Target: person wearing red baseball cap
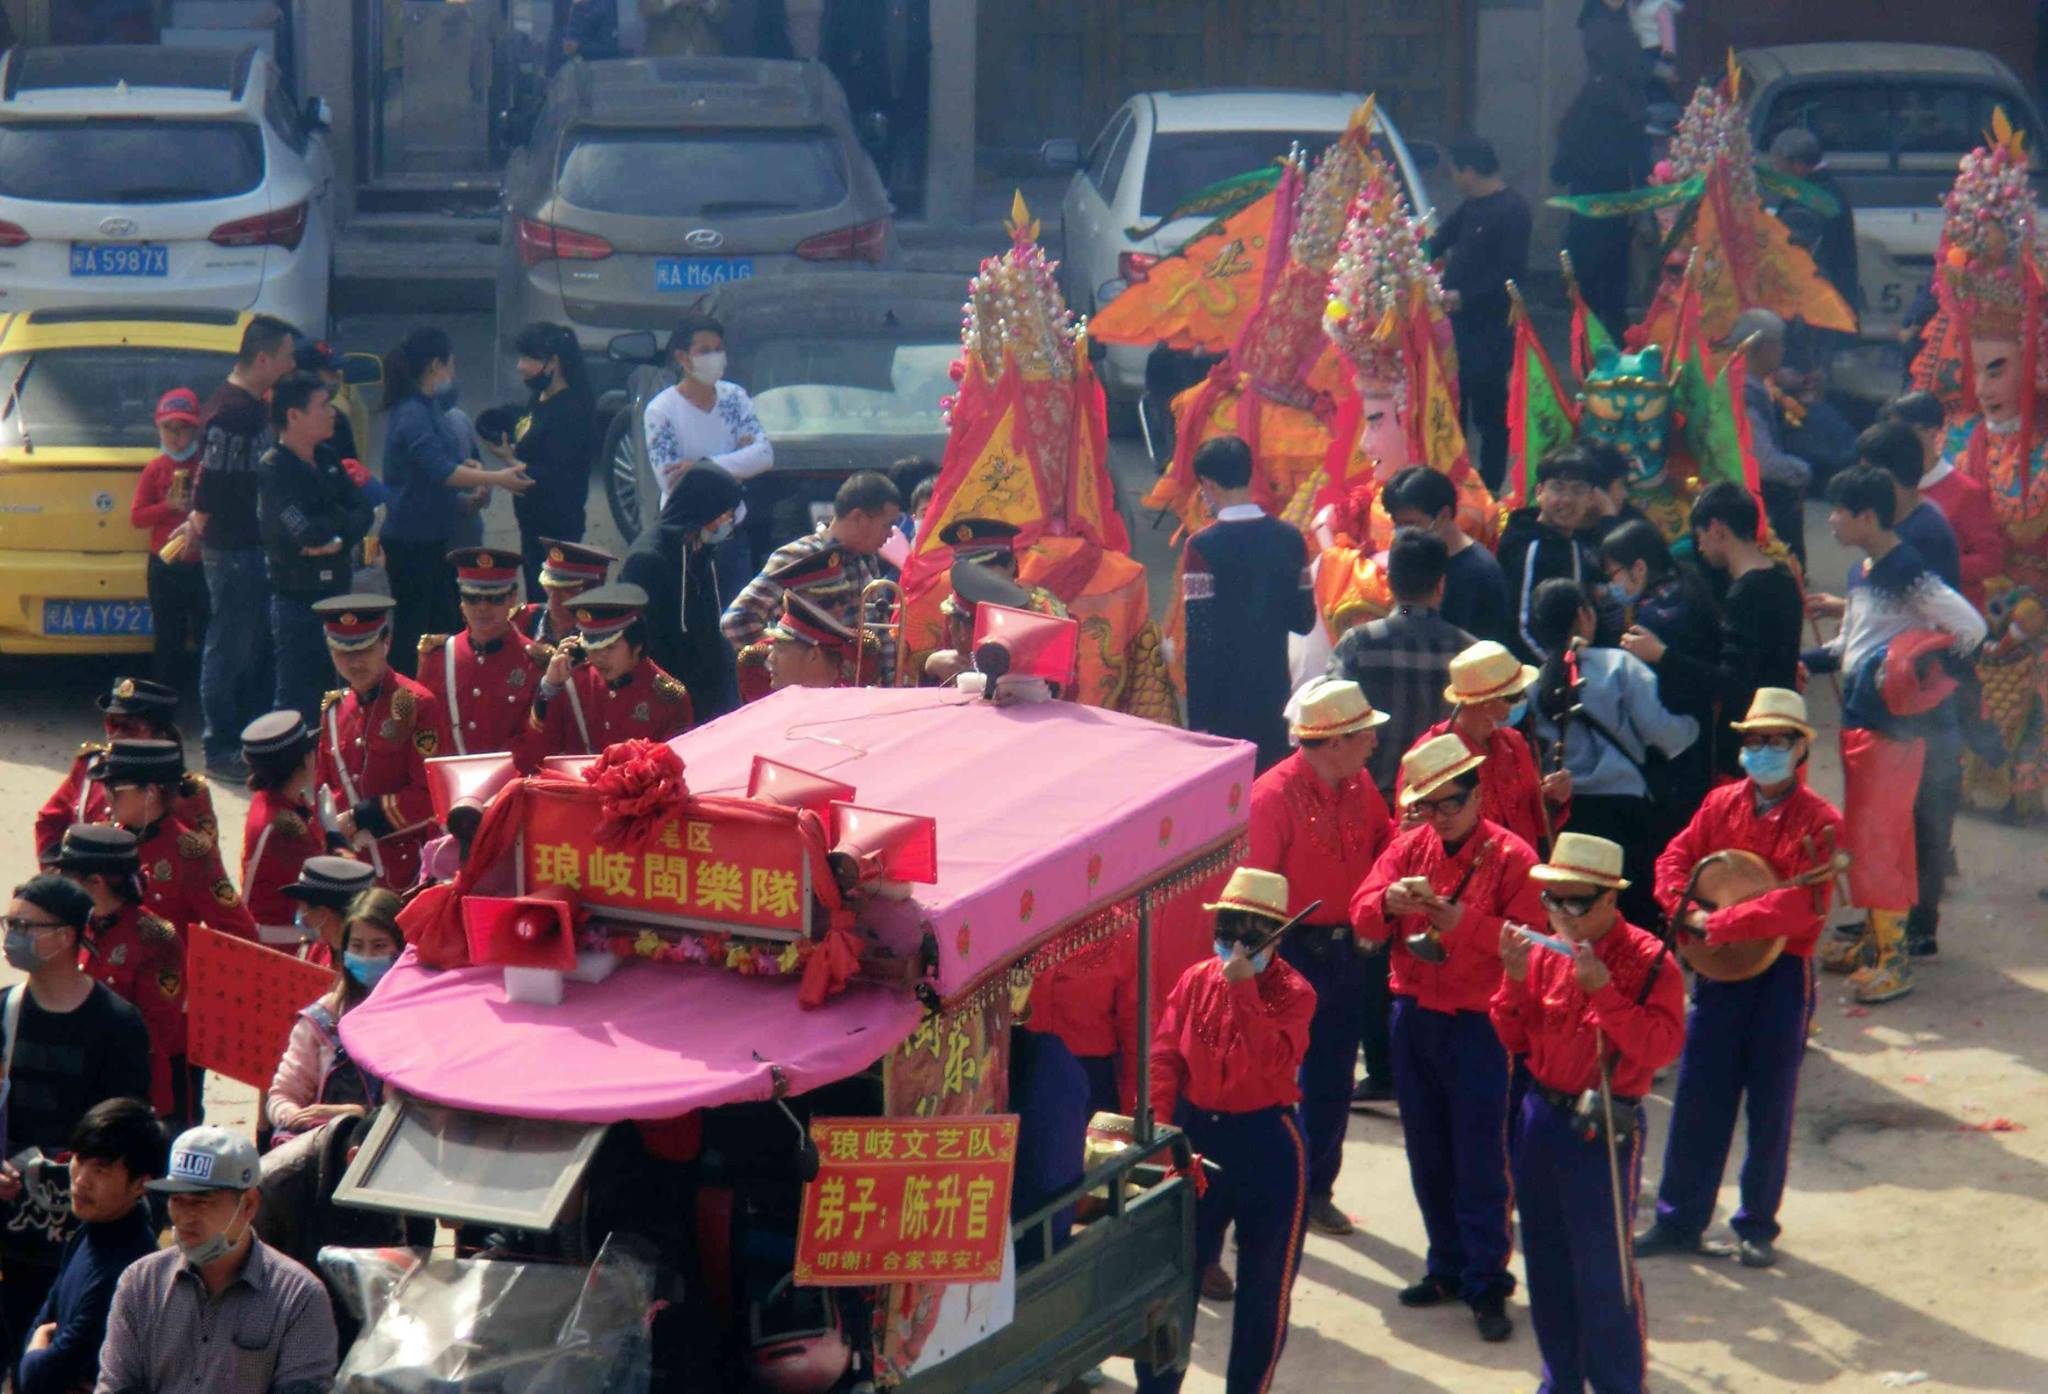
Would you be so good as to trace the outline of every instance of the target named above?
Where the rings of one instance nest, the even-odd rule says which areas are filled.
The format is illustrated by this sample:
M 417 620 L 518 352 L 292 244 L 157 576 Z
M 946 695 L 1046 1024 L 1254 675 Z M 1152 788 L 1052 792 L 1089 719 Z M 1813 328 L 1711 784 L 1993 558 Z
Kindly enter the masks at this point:
M 152 679 L 174 688 L 189 690 L 191 676 L 188 648 L 204 634 L 208 618 L 208 595 L 196 540 L 190 536 L 189 517 L 197 468 L 200 404 L 195 391 L 180 386 L 162 394 L 154 415 L 162 451 L 142 470 L 131 505 L 131 524 L 151 534 L 147 582 L 153 628 Z

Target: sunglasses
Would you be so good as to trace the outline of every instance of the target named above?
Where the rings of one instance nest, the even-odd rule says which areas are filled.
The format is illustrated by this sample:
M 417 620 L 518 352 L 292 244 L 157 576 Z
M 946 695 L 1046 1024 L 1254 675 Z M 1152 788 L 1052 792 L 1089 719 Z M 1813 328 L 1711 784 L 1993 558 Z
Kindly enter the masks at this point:
M 1409 806 L 1420 816 L 1430 818 L 1454 816 L 1464 808 L 1472 796 L 1472 791 L 1462 791 L 1428 800 L 1417 799 Z
M 51 920 L 32 920 L 21 917 L 0 917 L 0 929 L 9 934 L 22 933 L 44 933 L 72 928 L 66 922 Z
M 1574 919 L 1582 918 L 1598 905 L 1606 893 L 1601 892 L 1591 896 L 1560 896 L 1544 890 L 1539 897 L 1547 909 L 1554 910 Z
M 1744 734 L 1741 744 L 1744 749 L 1756 749 L 1767 748 L 1778 751 L 1788 751 L 1794 748 L 1800 738 L 1793 734 Z

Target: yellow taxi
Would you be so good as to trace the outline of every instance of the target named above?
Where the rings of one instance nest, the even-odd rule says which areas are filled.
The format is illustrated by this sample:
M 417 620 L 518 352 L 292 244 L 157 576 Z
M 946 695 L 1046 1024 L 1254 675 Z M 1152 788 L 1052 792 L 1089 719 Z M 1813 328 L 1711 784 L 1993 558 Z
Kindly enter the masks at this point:
M 146 579 L 149 536 L 129 523 L 130 505 L 142 468 L 160 452 L 153 409 L 165 391 L 186 386 L 205 401 L 231 371 L 249 314 L 230 311 L 47 309 L 0 315 L 0 654 L 147 653 L 152 641 Z M 344 392 L 336 405 L 356 417 L 361 409 Z

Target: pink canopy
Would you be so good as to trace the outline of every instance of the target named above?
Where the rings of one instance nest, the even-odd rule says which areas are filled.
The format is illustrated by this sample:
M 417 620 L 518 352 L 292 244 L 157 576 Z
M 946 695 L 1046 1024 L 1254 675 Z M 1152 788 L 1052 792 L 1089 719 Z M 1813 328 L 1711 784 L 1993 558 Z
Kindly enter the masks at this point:
M 674 741 L 695 794 L 744 794 L 756 754 L 855 785 L 859 805 L 936 818 L 938 882 L 913 886 L 910 900 L 866 904 L 860 922 L 888 948 L 909 957 L 929 931 L 939 947 L 938 989 L 951 1000 L 1083 915 L 1114 902 L 1236 836 L 1244 827 L 1254 748 L 1068 702 L 1009 708 L 939 689 L 790 690 L 749 705 Z M 570 983 L 559 1007 L 507 1004 L 500 969 L 423 970 L 408 957 L 342 1024 L 343 1044 L 368 1069 L 405 1093 L 448 1105 L 523 1116 L 597 1121 L 670 1118 L 692 1109 L 771 1097 L 770 1064 L 780 1065 L 794 1093 L 861 1071 L 909 1035 L 922 1012 L 912 995 L 857 983 L 813 1012 L 799 1008 L 793 980 L 746 978 L 710 967 L 630 964 L 599 985 Z
M 341 1020 L 342 1039 L 351 1056 L 393 1088 L 430 1102 L 491 1113 L 592 1123 L 673 1118 L 695 1109 L 773 1097 L 771 1066 L 780 1068 L 793 1095 L 845 1078 L 867 1067 L 911 1033 L 922 1011 L 912 996 L 856 983 L 815 1011 L 799 1010 L 791 981 L 642 962 L 625 964 L 601 984 L 568 983 L 560 1006 L 507 1003 L 502 969 L 478 967 L 437 972 L 420 967 L 409 953 L 370 997 Z

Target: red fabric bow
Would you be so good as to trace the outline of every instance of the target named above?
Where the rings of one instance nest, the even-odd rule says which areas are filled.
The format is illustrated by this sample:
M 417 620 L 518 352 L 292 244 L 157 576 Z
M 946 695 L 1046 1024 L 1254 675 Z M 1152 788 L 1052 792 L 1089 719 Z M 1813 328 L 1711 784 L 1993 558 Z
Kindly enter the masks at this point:
M 581 773 L 584 780 L 599 793 L 603 818 L 594 835 L 600 844 L 642 850 L 670 817 L 680 812 L 689 797 L 682 758 L 668 745 L 645 739 L 633 739 L 609 746 Z

